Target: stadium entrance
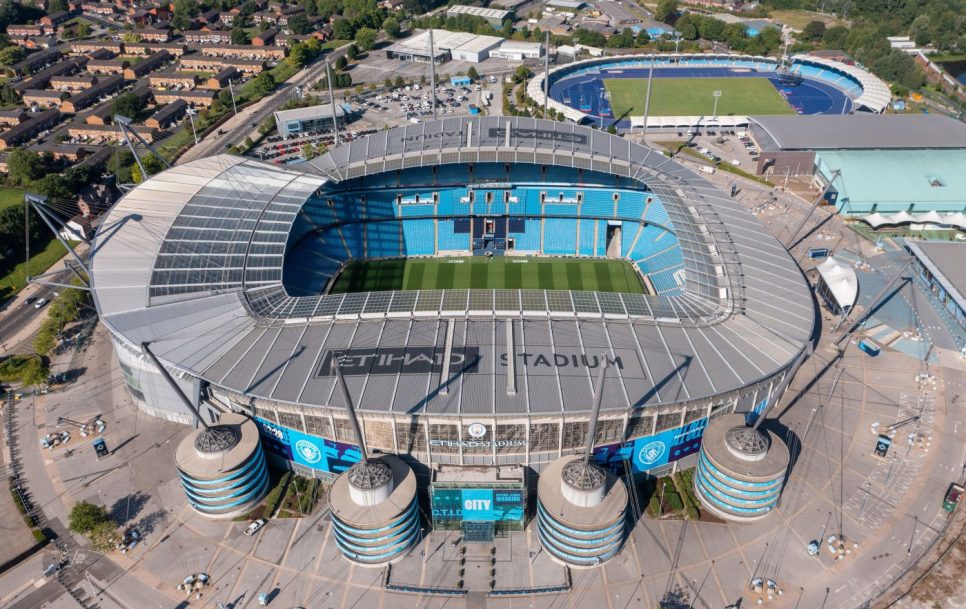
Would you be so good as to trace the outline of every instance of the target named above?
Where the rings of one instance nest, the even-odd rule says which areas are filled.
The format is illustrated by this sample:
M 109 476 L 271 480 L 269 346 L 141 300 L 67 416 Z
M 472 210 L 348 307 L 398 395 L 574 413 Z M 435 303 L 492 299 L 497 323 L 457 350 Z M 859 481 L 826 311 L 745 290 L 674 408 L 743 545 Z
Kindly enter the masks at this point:
M 495 537 L 504 536 L 511 531 L 524 530 L 527 498 L 523 466 L 509 466 L 487 467 L 440 465 L 433 472 L 433 478 L 430 489 L 431 509 L 434 529 L 461 531 L 464 542 L 492 542 Z

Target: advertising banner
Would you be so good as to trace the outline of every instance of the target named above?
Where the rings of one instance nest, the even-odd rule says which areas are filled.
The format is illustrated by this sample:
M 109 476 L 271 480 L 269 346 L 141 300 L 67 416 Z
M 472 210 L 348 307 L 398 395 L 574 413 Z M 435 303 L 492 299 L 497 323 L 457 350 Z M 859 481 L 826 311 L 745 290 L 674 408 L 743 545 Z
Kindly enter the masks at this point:
M 630 442 L 597 447 L 594 452 L 594 460 L 603 463 L 611 463 L 623 461 L 629 461 L 634 472 L 642 472 L 657 468 L 698 452 L 703 432 L 708 423 L 707 418 L 701 418 L 681 427 L 667 430 L 651 436 L 636 439 Z
M 433 520 L 453 520 L 494 522 L 509 521 L 521 521 L 524 516 L 524 496 L 522 490 L 516 490 L 468 488 L 469 489 L 433 489 L 432 500 Z
M 254 417 L 262 438 L 264 448 L 271 453 L 308 468 L 337 474 L 347 470 L 352 464 L 361 460 L 360 448 L 354 445 L 311 436 L 290 428 L 284 427 L 258 417 Z

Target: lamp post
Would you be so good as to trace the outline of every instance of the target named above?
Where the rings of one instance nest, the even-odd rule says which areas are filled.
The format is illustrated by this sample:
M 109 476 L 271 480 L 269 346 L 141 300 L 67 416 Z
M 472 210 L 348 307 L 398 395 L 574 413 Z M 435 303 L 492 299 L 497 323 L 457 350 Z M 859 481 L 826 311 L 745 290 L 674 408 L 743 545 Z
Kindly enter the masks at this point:
M 194 117 L 197 113 L 196 109 L 190 108 L 186 112 L 189 118 L 189 121 L 191 125 L 193 134 L 194 140 L 196 146 L 199 142 L 195 128 Z
M 722 94 L 722 90 L 713 90 L 712 94 L 714 98 L 714 107 L 713 109 L 712 118 L 717 118 L 717 110 L 718 100 Z

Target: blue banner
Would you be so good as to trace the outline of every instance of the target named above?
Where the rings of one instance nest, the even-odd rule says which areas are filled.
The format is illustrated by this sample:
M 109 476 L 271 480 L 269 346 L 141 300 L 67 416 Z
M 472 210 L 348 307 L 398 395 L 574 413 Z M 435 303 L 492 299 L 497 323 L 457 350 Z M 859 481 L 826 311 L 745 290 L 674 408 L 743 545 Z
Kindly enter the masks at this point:
M 266 450 L 283 458 L 308 468 L 337 474 L 347 470 L 352 464 L 361 460 L 361 450 L 354 445 L 311 436 L 290 428 L 284 427 L 258 417 L 254 417 Z
M 636 439 L 630 442 L 603 446 L 595 448 L 593 457 L 595 461 L 606 463 L 629 461 L 634 472 L 642 472 L 657 468 L 698 452 L 703 432 L 707 424 L 707 418 L 702 418 L 681 427 L 667 430 L 651 436 Z

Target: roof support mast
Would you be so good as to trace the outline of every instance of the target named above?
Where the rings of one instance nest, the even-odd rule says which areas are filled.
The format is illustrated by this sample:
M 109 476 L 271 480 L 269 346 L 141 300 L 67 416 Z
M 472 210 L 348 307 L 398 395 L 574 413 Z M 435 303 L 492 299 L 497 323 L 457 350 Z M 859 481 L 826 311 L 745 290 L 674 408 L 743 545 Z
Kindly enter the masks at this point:
M 434 36 L 432 27 L 429 30 L 429 36 L 430 54 L 429 59 L 431 67 L 431 96 L 430 94 L 434 120 L 438 119 L 437 102 L 436 94 L 437 88 L 436 80 Z

